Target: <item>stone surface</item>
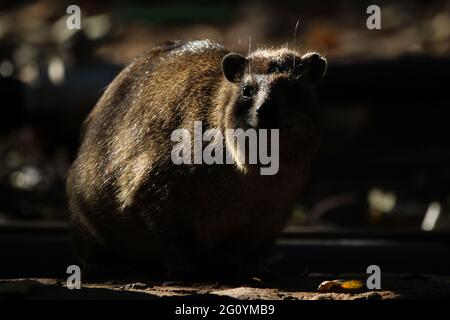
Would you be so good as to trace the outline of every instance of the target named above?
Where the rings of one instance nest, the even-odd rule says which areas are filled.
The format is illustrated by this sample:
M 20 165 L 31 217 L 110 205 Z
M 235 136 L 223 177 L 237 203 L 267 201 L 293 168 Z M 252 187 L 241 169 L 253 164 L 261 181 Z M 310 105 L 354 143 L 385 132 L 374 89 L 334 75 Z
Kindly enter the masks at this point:
M 141 280 L 134 282 L 108 281 L 88 281 L 83 283 L 81 290 L 69 290 L 62 279 L 29 278 L 0 280 L 0 299 L 141 299 L 194 298 L 204 297 L 214 299 L 263 300 L 374 300 L 397 299 L 419 299 L 450 298 L 450 276 L 402 274 L 396 274 L 382 275 L 382 290 L 372 291 L 367 289 L 356 292 L 330 292 L 322 293 L 317 291 L 318 286 L 323 280 L 343 279 L 364 279 L 364 275 L 316 275 L 292 277 L 270 283 L 256 282 L 248 282 L 244 284 L 179 282 L 145 281 Z

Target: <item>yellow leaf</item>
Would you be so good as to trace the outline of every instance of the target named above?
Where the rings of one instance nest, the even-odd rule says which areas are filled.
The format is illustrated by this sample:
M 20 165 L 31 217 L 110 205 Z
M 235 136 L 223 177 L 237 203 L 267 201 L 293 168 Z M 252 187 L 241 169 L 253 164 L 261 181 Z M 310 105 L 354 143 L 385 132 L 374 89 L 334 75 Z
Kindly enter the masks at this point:
M 344 292 L 355 291 L 359 290 L 363 287 L 363 283 L 361 281 L 357 280 L 347 280 L 349 281 L 341 280 L 332 280 L 330 281 L 325 281 L 320 284 L 318 288 L 319 293 L 320 292 Z
M 361 289 L 363 285 L 363 284 L 361 281 L 357 280 L 349 280 L 351 281 L 346 281 L 340 284 L 340 285 L 343 289 L 354 290 Z

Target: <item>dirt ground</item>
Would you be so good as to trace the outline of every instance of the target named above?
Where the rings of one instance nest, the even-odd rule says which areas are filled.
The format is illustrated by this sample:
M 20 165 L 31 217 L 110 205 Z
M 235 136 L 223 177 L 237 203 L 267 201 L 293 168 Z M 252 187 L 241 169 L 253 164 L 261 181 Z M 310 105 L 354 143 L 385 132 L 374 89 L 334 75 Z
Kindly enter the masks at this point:
M 450 276 L 402 274 L 390 274 L 382 276 L 382 290 L 369 290 L 364 287 L 360 290 L 343 292 L 318 292 L 317 288 L 322 281 L 340 279 L 350 280 L 355 279 L 365 282 L 366 275 L 354 274 L 335 275 L 311 274 L 310 275 L 281 280 L 271 283 L 264 283 L 257 279 L 244 284 L 206 283 L 171 282 L 154 282 L 150 281 L 126 282 L 121 281 L 89 282 L 83 283 L 80 290 L 68 290 L 65 280 L 40 278 L 4 279 L 0 281 L 0 299 L 142 299 L 200 299 L 204 298 L 213 299 L 262 300 L 387 300 L 410 299 L 450 299 Z

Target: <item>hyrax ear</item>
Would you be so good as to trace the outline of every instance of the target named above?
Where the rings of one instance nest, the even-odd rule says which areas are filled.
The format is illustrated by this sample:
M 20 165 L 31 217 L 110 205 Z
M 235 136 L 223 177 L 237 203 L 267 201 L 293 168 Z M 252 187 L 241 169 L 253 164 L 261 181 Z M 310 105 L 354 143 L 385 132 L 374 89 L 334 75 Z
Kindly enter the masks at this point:
M 314 85 L 318 83 L 324 76 L 326 72 L 327 67 L 327 63 L 326 59 L 317 53 L 314 52 L 305 54 L 302 58 L 302 63 L 309 82 Z
M 247 58 L 239 54 L 235 53 L 229 53 L 223 57 L 222 62 L 222 71 L 225 78 L 229 81 L 234 83 L 239 82 L 244 74 L 245 68 L 247 64 Z

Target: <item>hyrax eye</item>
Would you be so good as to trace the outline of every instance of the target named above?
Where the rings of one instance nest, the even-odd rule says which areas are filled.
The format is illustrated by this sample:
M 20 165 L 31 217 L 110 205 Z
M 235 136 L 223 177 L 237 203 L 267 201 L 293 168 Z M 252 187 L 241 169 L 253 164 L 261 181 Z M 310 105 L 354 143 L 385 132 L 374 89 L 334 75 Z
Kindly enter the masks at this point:
M 250 98 L 252 97 L 254 92 L 254 88 L 251 86 L 244 86 L 242 92 L 242 97 L 248 99 L 246 98 Z

